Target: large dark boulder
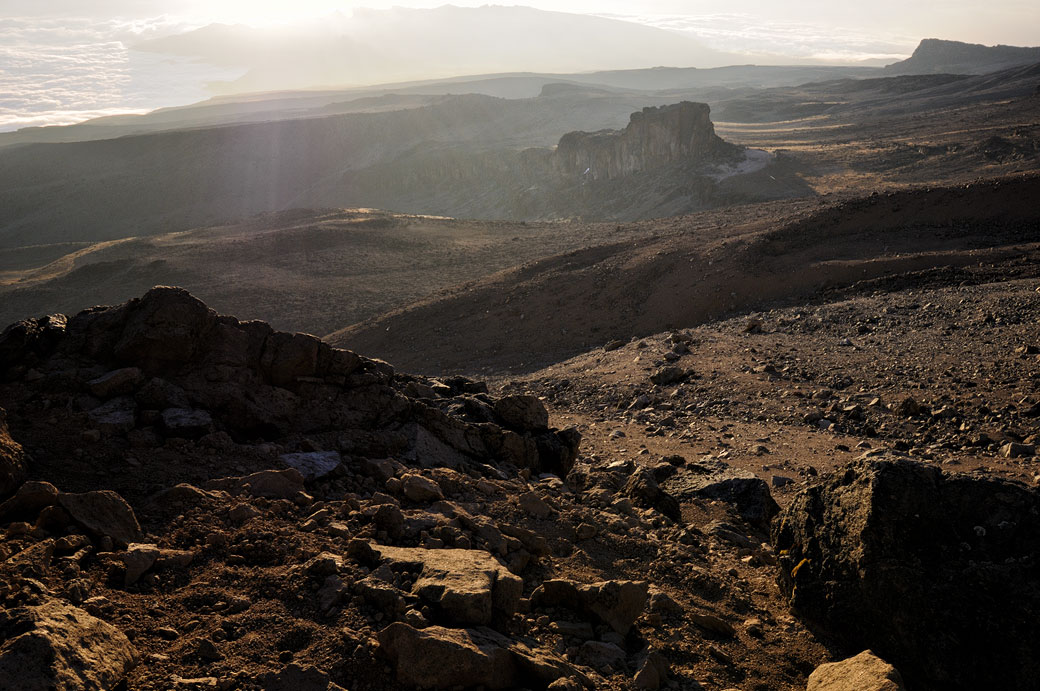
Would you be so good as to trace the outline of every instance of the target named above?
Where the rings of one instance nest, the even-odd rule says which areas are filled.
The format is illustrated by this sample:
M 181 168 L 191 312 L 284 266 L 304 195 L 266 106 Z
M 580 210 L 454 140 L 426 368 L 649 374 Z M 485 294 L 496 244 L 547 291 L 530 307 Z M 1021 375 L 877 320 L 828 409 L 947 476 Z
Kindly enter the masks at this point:
M 942 472 L 939 468 L 903 459 L 859 461 L 799 494 L 773 523 L 773 542 L 781 558 L 780 585 L 796 613 L 816 632 L 852 652 L 869 648 L 901 670 L 909 688 L 924 691 L 931 689 L 1036 689 L 1040 668 L 1040 491 L 1002 480 Z

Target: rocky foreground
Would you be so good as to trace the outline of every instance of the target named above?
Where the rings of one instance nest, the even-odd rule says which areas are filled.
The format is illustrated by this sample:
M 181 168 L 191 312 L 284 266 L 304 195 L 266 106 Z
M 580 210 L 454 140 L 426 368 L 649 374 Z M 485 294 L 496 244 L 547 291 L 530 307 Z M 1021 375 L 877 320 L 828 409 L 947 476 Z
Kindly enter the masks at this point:
M 764 481 L 715 457 L 643 454 L 635 458 L 584 451 L 576 429 L 553 429 L 544 403 L 530 394 L 492 396 L 480 381 L 413 376 L 309 337 L 219 315 L 179 288 L 157 288 L 124 305 L 19 322 L 0 335 L 0 501 L 0 689 L 322 689 L 471 688 L 900 689 L 1034 688 L 1039 663 L 1040 491 L 996 476 L 950 474 L 933 463 L 877 448 L 777 499 Z M 680 364 L 655 370 L 654 397 L 689 377 Z M 1029 459 L 1037 453 L 1025 437 L 1007 452 Z M 651 395 L 640 408 L 657 417 Z

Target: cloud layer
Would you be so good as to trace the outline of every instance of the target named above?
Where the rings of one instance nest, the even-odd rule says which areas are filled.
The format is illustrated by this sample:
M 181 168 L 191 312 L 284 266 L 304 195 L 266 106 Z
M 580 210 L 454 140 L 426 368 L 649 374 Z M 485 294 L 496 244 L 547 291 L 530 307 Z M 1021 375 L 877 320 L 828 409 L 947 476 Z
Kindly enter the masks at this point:
M 124 21 L 114 20 L 16 18 L 0 19 L 0 131 L 35 125 L 54 125 L 67 124 L 98 116 L 151 110 L 160 107 L 197 101 L 208 96 L 204 86 L 208 81 L 230 78 L 237 74 L 187 60 L 177 60 L 130 51 L 127 46 L 142 39 L 176 33 L 189 28 L 161 17 L 149 20 Z

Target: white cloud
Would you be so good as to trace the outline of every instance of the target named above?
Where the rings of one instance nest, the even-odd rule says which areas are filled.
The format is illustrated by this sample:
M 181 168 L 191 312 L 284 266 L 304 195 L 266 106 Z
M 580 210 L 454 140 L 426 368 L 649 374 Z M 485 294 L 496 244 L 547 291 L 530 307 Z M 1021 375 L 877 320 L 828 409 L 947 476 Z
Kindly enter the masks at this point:
M 714 49 L 753 56 L 769 56 L 792 59 L 814 59 L 834 61 L 854 61 L 868 59 L 887 59 L 893 61 L 908 57 L 921 37 L 844 29 L 827 24 L 786 20 L 763 21 L 760 17 L 736 13 L 715 13 L 695 15 L 607 15 L 692 35 L 702 43 Z
M 238 77 L 236 73 L 189 61 L 132 52 L 127 47 L 140 40 L 178 33 L 192 27 L 163 16 L 149 19 L 100 19 L 0 18 L 0 132 L 32 125 L 68 124 L 103 115 L 148 111 L 160 107 L 194 102 L 209 96 L 204 85 L 210 81 Z

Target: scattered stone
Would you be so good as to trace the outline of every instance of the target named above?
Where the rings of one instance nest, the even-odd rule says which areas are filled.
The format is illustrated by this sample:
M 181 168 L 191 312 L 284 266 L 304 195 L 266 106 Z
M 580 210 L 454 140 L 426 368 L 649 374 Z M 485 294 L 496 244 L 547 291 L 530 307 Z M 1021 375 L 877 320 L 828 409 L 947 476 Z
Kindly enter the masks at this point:
M 538 519 L 546 519 L 552 515 L 552 509 L 536 492 L 530 491 L 520 495 L 518 499 L 519 506 L 529 515 Z
M 1029 457 L 1037 454 L 1034 446 L 1020 443 L 1010 442 L 1001 446 L 999 453 L 1006 458 L 1016 458 Z
M 771 479 L 771 483 L 773 487 L 780 488 L 786 487 L 795 483 L 794 479 L 789 477 L 778 475 L 773 475 Z
M 868 649 L 854 657 L 838 662 L 820 665 L 809 677 L 806 691 L 904 691 L 903 681 L 898 671 Z
M 617 350 L 623 347 L 626 343 L 625 341 L 617 339 L 608 342 L 603 346 L 603 350 L 606 352 Z
M 650 377 L 650 381 L 654 384 L 660 386 L 665 386 L 679 382 L 687 378 L 688 374 L 687 370 L 681 367 L 675 366 L 668 366 L 660 369 Z
M 122 556 L 123 563 L 125 567 L 124 583 L 128 586 L 134 583 L 155 564 L 161 552 L 155 544 L 133 543 L 128 545 L 127 550 Z

